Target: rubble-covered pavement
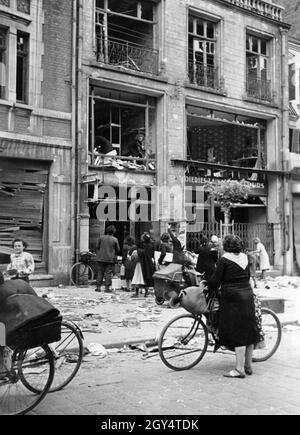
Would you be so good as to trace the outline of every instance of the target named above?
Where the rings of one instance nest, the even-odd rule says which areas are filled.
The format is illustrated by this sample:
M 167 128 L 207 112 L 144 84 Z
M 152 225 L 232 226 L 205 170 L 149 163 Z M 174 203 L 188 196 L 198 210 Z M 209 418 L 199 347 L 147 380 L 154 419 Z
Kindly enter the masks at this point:
M 143 294 L 138 298 L 132 298 L 132 293 L 128 293 L 120 289 L 111 294 L 94 292 L 94 287 L 82 288 L 60 286 L 36 289 L 39 295 L 47 298 L 49 302 L 60 310 L 64 318 L 75 322 L 83 330 L 85 346 L 92 355 L 104 357 L 107 355 L 106 349 L 122 348 L 140 344 L 138 348 L 146 350 L 145 343 L 149 347 L 155 343 L 162 328 L 169 320 L 185 310 L 180 308 L 175 310 L 170 308 L 167 302 L 160 306 L 156 305 L 152 291 L 146 299 Z M 285 300 L 285 312 L 278 315 L 284 328 L 290 329 L 300 328 L 300 277 L 283 276 L 274 278 L 269 277 L 264 281 L 258 281 L 258 287 L 255 293 L 260 297 L 281 298 Z

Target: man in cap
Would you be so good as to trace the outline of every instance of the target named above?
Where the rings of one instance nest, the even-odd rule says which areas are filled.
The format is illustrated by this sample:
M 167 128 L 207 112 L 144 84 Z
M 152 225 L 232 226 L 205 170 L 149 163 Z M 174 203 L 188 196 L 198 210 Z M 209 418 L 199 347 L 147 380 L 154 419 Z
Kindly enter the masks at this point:
M 96 257 L 97 279 L 97 286 L 95 291 L 100 292 L 103 279 L 105 276 L 105 292 L 110 293 L 112 292 L 111 287 L 114 270 L 114 265 L 116 261 L 117 254 L 120 252 L 120 248 L 118 240 L 114 235 L 117 229 L 111 224 L 107 229 L 106 234 L 100 237 L 96 246 Z

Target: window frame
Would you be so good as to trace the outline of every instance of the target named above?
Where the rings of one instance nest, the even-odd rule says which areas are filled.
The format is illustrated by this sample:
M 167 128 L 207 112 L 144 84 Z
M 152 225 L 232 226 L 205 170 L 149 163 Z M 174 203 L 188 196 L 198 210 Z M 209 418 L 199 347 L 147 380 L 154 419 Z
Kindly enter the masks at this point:
M 112 116 L 112 110 L 119 110 L 119 125 L 113 122 L 110 122 L 110 127 L 119 127 L 120 140 L 119 144 L 113 143 L 112 130 L 110 130 L 109 140 L 117 152 L 117 156 L 114 157 L 126 160 L 140 161 L 145 160 L 156 161 L 158 152 L 157 145 L 157 102 L 156 98 L 145 95 L 138 95 L 142 98 L 135 102 L 132 98 L 134 94 L 124 91 L 123 95 L 116 98 L 109 93 L 108 96 L 105 89 L 92 86 L 90 90 L 89 101 L 89 129 L 88 152 L 91 157 L 95 154 L 95 146 L 94 144 L 96 135 L 95 122 L 95 105 L 97 101 L 100 103 L 106 104 L 109 110 L 109 115 L 110 121 L 115 121 Z M 144 117 L 144 126 L 140 125 L 132 128 L 134 130 L 144 130 L 145 142 L 148 150 L 152 149 L 152 152 L 156 157 L 134 158 L 123 155 L 123 147 L 124 145 L 121 140 L 121 134 L 123 127 L 121 116 L 121 112 L 126 109 L 131 110 L 140 110 Z M 151 127 L 151 120 L 153 114 L 153 118 L 154 122 L 153 133 L 150 133 Z M 152 148 L 148 148 L 151 143 L 155 146 Z M 127 94 L 128 99 L 125 99 Z
M 221 89 L 222 66 L 221 61 L 222 42 L 221 38 L 223 26 L 223 21 L 222 17 L 218 16 L 196 9 L 192 7 L 188 7 L 187 28 L 187 53 L 188 75 L 189 82 L 190 84 L 210 90 L 220 91 Z M 196 84 L 194 78 L 192 78 L 190 72 L 192 62 L 194 71 L 196 61 L 195 56 L 195 41 L 203 42 L 204 46 L 203 67 L 204 75 L 206 70 L 206 78 L 204 77 L 204 83 L 198 84 L 196 78 Z M 195 31 L 197 26 L 197 20 L 204 22 L 204 30 L 203 35 L 199 34 Z M 208 85 L 211 80 L 207 79 L 208 76 L 207 69 L 212 68 L 214 76 L 213 81 L 214 81 L 213 86 Z M 212 24 L 214 29 L 214 34 L 212 38 L 207 34 L 208 24 Z M 214 48 L 213 53 L 207 51 L 208 44 L 213 44 Z M 213 65 L 208 62 L 208 58 L 211 54 L 214 60 Z M 191 18 L 193 22 L 193 32 L 190 31 L 190 22 Z
M 8 28 L 0 26 L 0 32 L 4 31 L 3 32 L 4 36 L 4 44 L 3 48 L 1 45 L 0 49 L 0 53 L 1 55 L 0 59 L 0 64 L 3 64 L 3 69 L 5 77 L 4 78 L 4 86 L 1 86 L 1 83 L 0 83 L 0 99 L 7 99 L 7 88 L 8 84 L 7 75 L 7 69 L 8 49 Z M 4 59 L 3 63 L 1 60 L 2 55 Z M 1 89 L 2 88 L 4 88 L 4 90 Z
M 16 36 L 16 83 L 15 87 L 16 93 L 16 102 L 27 104 L 28 99 L 29 77 L 29 55 L 30 51 L 29 49 L 30 39 L 30 35 L 18 30 Z M 19 50 L 18 43 L 18 38 L 23 36 L 24 40 L 25 50 L 23 51 Z M 19 66 L 18 64 L 20 59 L 22 59 L 22 78 L 18 77 L 19 71 Z M 19 84 L 21 81 L 21 98 L 19 98 Z
M 246 27 L 245 38 L 245 76 L 246 92 L 247 98 L 254 98 L 264 102 L 272 102 L 274 99 L 274 79 L 273 74 L 274 70 L 273 61 L 273 45 L 274 35 L 266 34 L 247 28 Z M 252 96 L 249 87 L 251 80 L 256 82 L 258 92 Z M 250 76 L 249 59 L 256 59 L 257 64 L 253 70 L 252 79 Z M 253 38 L 257 39 L 257 50 L 253 50 Z M 266 53 L 262 52 L 262 42 L 266 42 Z M 252 42 L 248 48 L 249 37 Z M 263 83 L 265 83 L 265 89 L 263 92 Z M 266 62 L 267 68 L 263 67 Z M 262 75 L 263 71 L 265 71 L 265 76 Z M 254 78 L 254 70 L 256 72 Z

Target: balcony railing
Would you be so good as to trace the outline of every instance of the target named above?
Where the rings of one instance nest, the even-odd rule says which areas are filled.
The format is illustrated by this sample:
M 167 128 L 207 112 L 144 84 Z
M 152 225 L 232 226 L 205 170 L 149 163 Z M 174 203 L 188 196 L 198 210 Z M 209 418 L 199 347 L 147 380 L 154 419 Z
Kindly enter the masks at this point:
M 97 41 L 97 61 L 125 69 L 158 75 L 159 71 L 159 54 L 158 50 L 151 49 L 127 42 L 110 39 L 106 40 L 98 36 Z
M 198 86 L 209 88 L 216 89 L 216 90 L 221 88 L 218 73 L 218 69 L 214 67 L 207 66 L 199 62 L 189 62 L 189 77 L 190 83 L 194 84 Z
M 284 8 L 278 5 L 271 3 L 267 1 L 259 0 L 223 0 L 224 2 L 232 4 L 246 9 L 269 18 L 273 19 L 277 21 L 283 21 L 283 14 Z
M 90 153 L 90 158 L 89 164 L 93 166 L 101 167 L 102 169 L 113 170 L 134 171 L 132 170 L 156 172 L 156 168 L 157 162 L 155 158 L 143 158 L 123 156 L 112 156 L 107 154 L 95 153 Z
M 247 78 L 246 87 L 247 95 L 250 97 L 270 102 L 272 101 L 271 84 L 271 80 L 264 80 L 256 78 L 257 77 L 253 78 L 248 76 Z

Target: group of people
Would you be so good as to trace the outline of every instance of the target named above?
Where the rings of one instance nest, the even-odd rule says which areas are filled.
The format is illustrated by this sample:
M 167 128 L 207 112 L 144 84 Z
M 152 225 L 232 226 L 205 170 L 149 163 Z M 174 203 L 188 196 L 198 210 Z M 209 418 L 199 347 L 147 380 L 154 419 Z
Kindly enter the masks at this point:
M 199 272 L 204 274 L 204 279 L 208 279 L 211 277 L 215 270 L 216 265 L 221 255 L 222 248 L 218 237 L 214 235 L 211 238 L 210 243 L 205 236 L 201 235 L 200 240 L 200 247 L 197 252 L 198 256 L 196 270 Z M 250 272 L 250 276 L 253 281 L 254 288 L 257 288 L 257 266 L 261 271 L 261 279 L 266 279 L 266 271 L 270 269 L 270 263 L 268 254 L 265 247 L 259 238 L 257 237 L 254 239 L 255 249 L 251 250 L 243 247 L 243 251 L 247 254 Z
M 144 296 L 147 297 L 149 292 L 149 288 L 154 286 L 153 276 L 156 269 L 167 265 L 171 262 L 167 254 L 171 254 L 172 262 L 184 265 L 190 265 L 191 261 L 186 256 L 184 252 L 184 248 L 172 230 L 168 227 L 168 232 L 163 234 L 159 242 L 155 240 L 152 229 L 141 236 L 140 240 L 136 240 L 129 235 L 126 236 L 123 244 L 123 248 L 121 253 L 119 242 L 115 236 L 116 228 L 111 224 L 107 229 L 106 234 L 100 237 L 96 246 L 96 254 L 95 263 L 97 270 L 97 284 L 96 291 L 100 292 L 103 279 L 105 279 L 105 292 L 110 293 L 111 289 L 114 266 L 118 254 L 122 253 L 122 263 L 124 267 L 124 276 L 126 283 L 126 290 L 130 292 L 134 290 L 132 297 L 138 297 L 140 292 L 144 288 Z M 155 253 L 159 251 L 159 257 L 157 263 L 155 260 Z
M 256 285 L 256 281 L 252 280 L 254 273 L 251 269 L 256 262 L 252 256 L 259 254 L 262 277 L 264 279 L 266 271 L 270 266 L 268 256 L 264 246 L 257 237 L 254 241 L 257 248 L 253 251 L 246 250 L 240 238 L 234 235 L 228 235 L 224 238 L 222 247 L 218 236 L 213 236 L 210 241 L 202 235 L 197 261 L 196 270 L 202 274 L 207 283 L 207 288 L 209 295 L 218 293 L 220 305 L 218 320 L 218 328 L 217 347 L 223 346 L 235 352 L 236 360 L 235 368 L 224 376 L 234 378 L 241 378 L 252 374 L 252 356 L 254 347 L 263 340 L 259 324 L 256 298 L 253 290 Z M 133 297 L 137 297 L 141 289 L 145 289 L 145 298 L 148 294 L 149 288 L 153 286 L 153 275 L 156 269 L 168 265 L 170 261 L 190 267 L 192 261 L 185 255 L 184 248 L 170 226 L 167 232 L 162 235 L 159 242 L 155 241 L 153 233 L 146 231 L 137 242 L 129 234 L 125 239 L 122 251 L 122 262 L 124 266 L 127 291 L 135 290 Z M 111 224 L 107 229 L 106 234 L 99 238 L 96 249 L 97 284 L 96 291 L 101 291 L 102 278 L 105 278 L 105 292 L 111 292 L 112 278 L 117 255 L 121 252 L 118 240 L 115 236 L 116 228 Z M 6 273 L 12 280 L 17 279 L 29 282 L 29 276 L 34 270 L 34 261 L 32 255 L 26 252 L 27 243 L 20 239 L 15 239 L 12 244 L 14 251 L 11 257 Z M 155 252 L 160 253 L 156 264 L 155 259 Z M 168 254 L 172 254 L 172 260 L 168 259 Z
M 235 368 L 224 375 L 231 378 L 241 378 L 252 374 L 252 358 L 254 347 L 262 342 L 262 335 L 256 297 L 253 290 L 257 282 L 250 279 L 253 274 L 251 260 L 255 254 L 260 254 L 260 265 L 264 279 L 266 270 L 270 267 L 268 257 L 265 248 L 259 239 L 255 238 L 256 250 L 251 252 L 246 250 L 242 241 L 238 236 L 229 235 L 224 238 L 222 247 L 218 236 L 213 236 L 210 241 L 202 235 L 196 268 L 203 276 L 206 281 L 209 295 L 218 293 L 220 306 L 218 317 L 218 333 L 216 347 L 223 346 L 235 352 L 236 360 Z M 163 234 L 158 244 L 150 233 L 144 233 L 139 241 L 135 241 L 129 234 L 124 241 L 122 260 L 125 270 L 125 277 L 128 291 L 135 290 L 133 297 L 137 297 L 141 288 L 145 288 L 145 296 L 147 296 L 149 287 L 153 286 L 153 276 L 156 267 L 163 267 L 169 263 L 164 261 L 168 253 L 173 253 L 172 262 L 184 265 L 191 266 L 190 261 L 185 255 L 183 247 L 170 227 L 167 233 Z M 112 266 L 115 258 L 120 249 L 118 241 L 114 236 L 115 228 L 111 225 L 107 230 L 107 235 L 100 237 L 97 249 L 97 259 L 99 263 L 99 272 L 97 280 L 97 290 L 99 292 L 104 273 L 108 272 L 105 283 L 106 291 L 110 292 Z M 157 265 L 154 260 L 155 251 L 160 251 Z

